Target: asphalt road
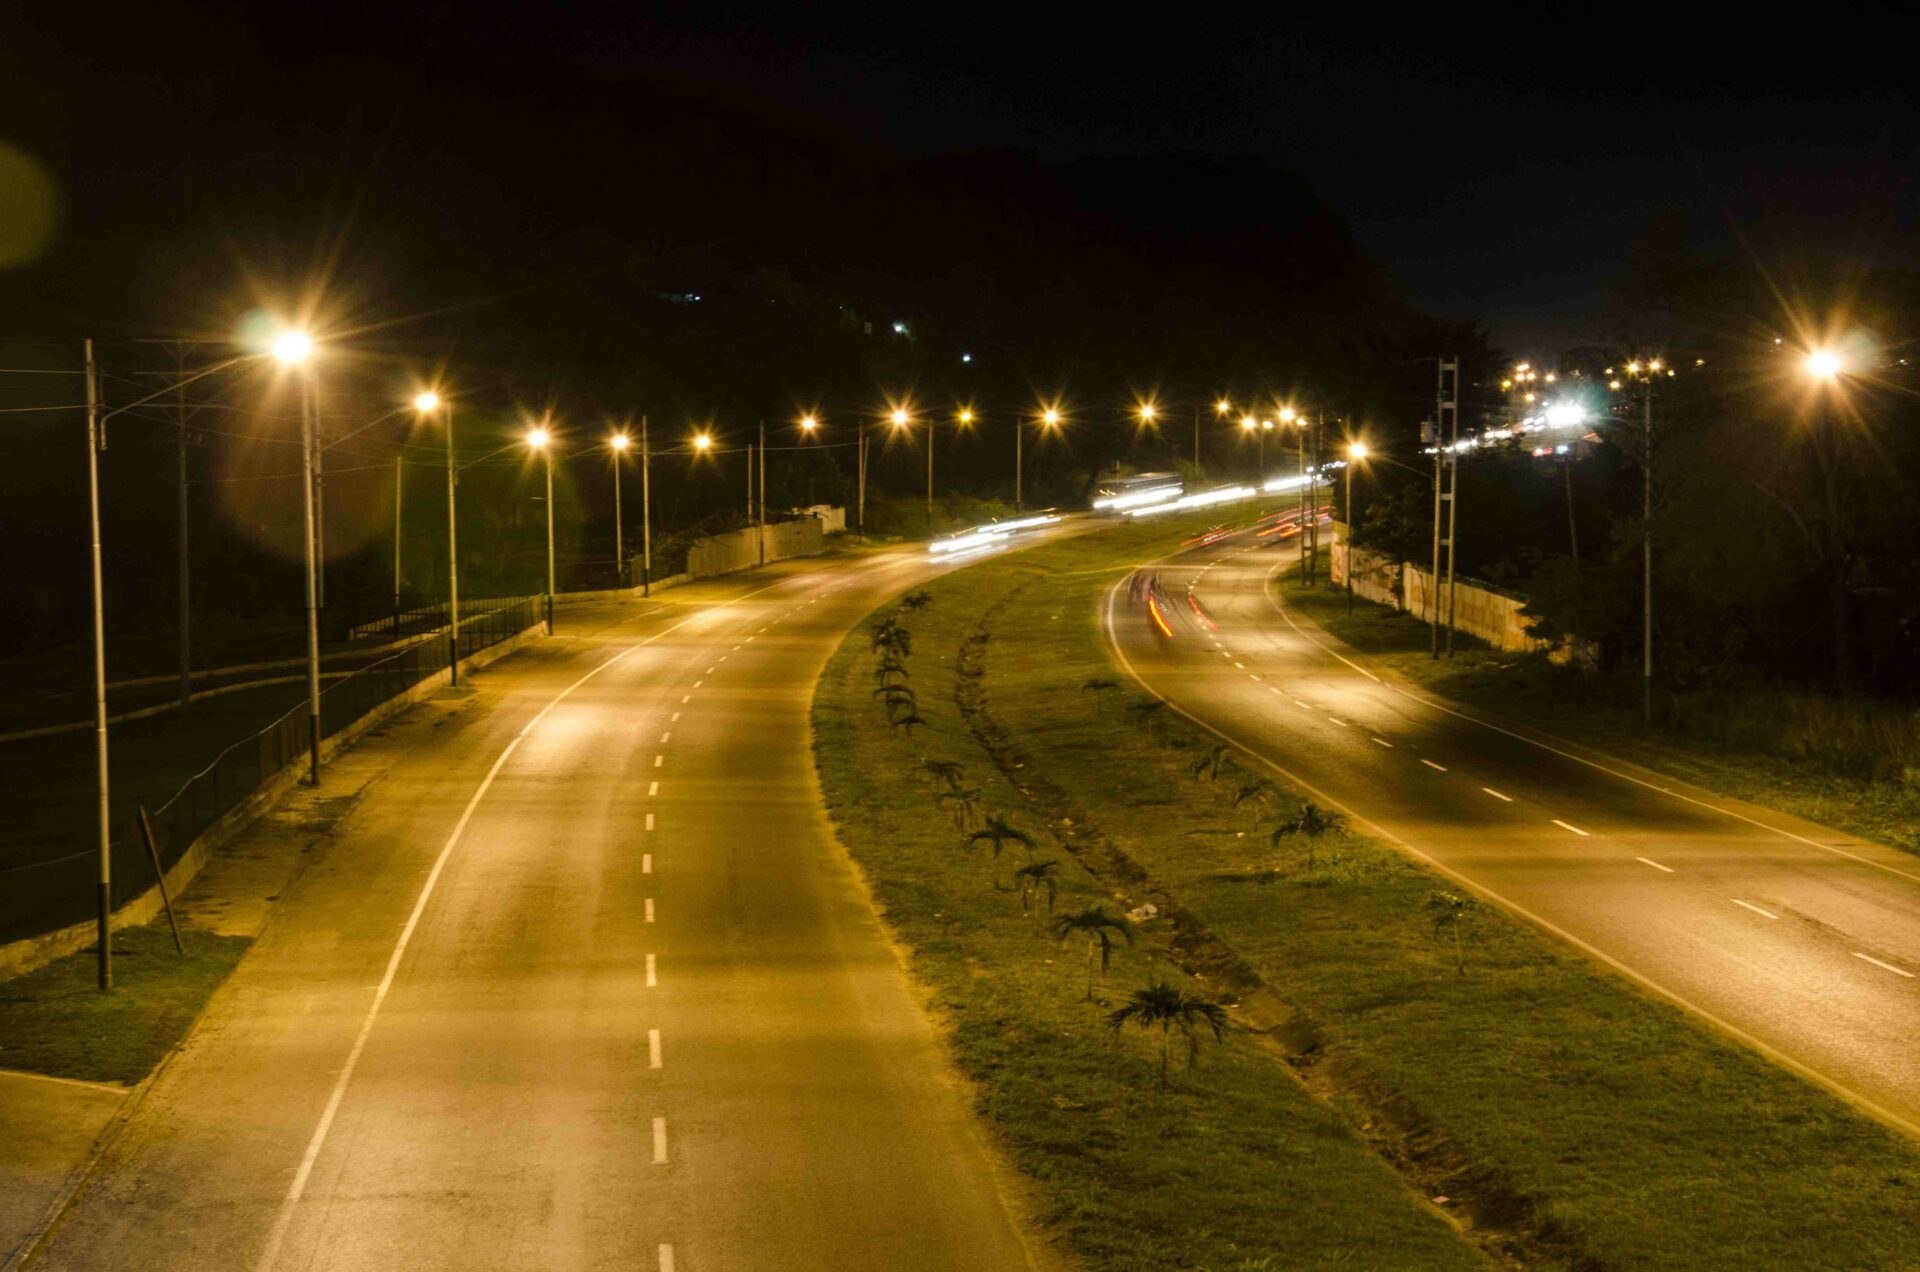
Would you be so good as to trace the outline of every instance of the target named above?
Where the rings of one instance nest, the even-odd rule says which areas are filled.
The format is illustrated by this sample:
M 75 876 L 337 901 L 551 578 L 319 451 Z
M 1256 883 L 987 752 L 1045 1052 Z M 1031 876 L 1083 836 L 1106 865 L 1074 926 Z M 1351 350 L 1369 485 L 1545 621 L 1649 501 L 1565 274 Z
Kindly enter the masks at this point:
M 1920 860 L 1847 834 L 1729 799 L 1553 738 L 1455 709 L 1374 668 L 1280 606 L 1267 585 L 1272 572 L 1298 563 L 1294 542 L 1254 545 L 1243 535 L 1144 568 L 1160 581 L 1171 635 L 1162 634 L 1124 586 L 1109 595 L 1108 632 L 1148 688 L 1371 829 L 1660 993 L 1911 1133 L 1920 1133 Z
M 749 581 L 680 592 L 658 610 L 562 608 L 561 634 L 475 677 L 484 701 L 399 758 L 342 823 L 328 852 L 280 902 L 267 931 L 116 1140 L 36 1269 L 1013 1269 L 1032 1266 L 974 1122 L 819 802 L 810 752 L 808 704 L 820 668 L 845 631 L 887 594 L 935 568 L 920 550 L 777 568 Z

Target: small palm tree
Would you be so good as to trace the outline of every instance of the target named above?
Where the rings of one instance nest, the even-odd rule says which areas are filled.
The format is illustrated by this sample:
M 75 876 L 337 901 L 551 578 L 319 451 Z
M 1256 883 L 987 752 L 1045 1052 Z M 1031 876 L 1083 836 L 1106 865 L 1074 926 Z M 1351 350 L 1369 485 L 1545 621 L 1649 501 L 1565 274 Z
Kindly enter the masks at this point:
M 1126 709 L 1126 713 L 1133 723 L 1144 728 L 1149 728 L 1159 720 L 1165 704 L 1158 700 L 1149 700 L 1130 704 Z
M 1213 746 L 1190 766 L 1190 773 L 1196 781 L 1204 780 L 1211 784 L 1215 782 L 1222 772 L 1229 770 L 1234 766 L 1230 749 L 1224 746 Z
M 874 670 L 874 678 L 876 683 L 884 685 L 892 682 L 897 675 L 902 681 L 911 679 L 911 673 L 904 663 L 889 652 L 883 657 Z
M 1457 974 L 1464 976 L 1464 958 L 1461 932 L 1464 918 L 1475 907 L 1472 898 L 1441 891 L 1433 891 L 1424 906 L 1433 919 L 1433 938 L 1439 940 L 1444 929 L 1451 928 L 1455 946 Z
M 1255 778 L 1243 783 L 1232 799 L 1232 808 L 1239 809 L 1243 804 L 1253 803 L 1253 818 L 1256 825 L 1260 819 L 1265 807 L 1278 793 L 1272 781 L 1265 778 Z
M 1104 677 L 1093 677 L 1086 680 L 1081 687 L 1083 691 L 1095 693 L 1096 713 L 1103 713 L 1107 694 L 1119 687 L 1117 681 Z
M 1094 905 L 1075 913 L 1055 918 L 1052 925 L 1053 934 L 1063 943 L 1072 936 L 1084 935 L 1087 941 L 1087 983 L 1086 998 L 1089 1002 L 1094 981 L 1093 964 L 1097 947 L 1102 975 L 1108 970 L 1113 943 L 1112 934 L 1117 932 L 1130 947 L 1133 942 L 1132 930 L 1123 920 L 1109 912 L 1103 905 Z
M 922 771 L 946 782 L 951 789 L 958 790 L 964 774 L 963 767 L 956 762 L 948 760 L 923 758 L 918 765 Z
M 1032 861 L 1016 870 L 1013 877 L 1019 884 L 1023 914 L 1030 913 L 1033 904 L 1037 902 L 1039 892 L 1044 889 L 1047 900 L 1047 910 L 1049 914 L 1053 913 L 1056 896 L 1056 882 L 1054 875 L 1060 864 L 1057 860 Z
M 872 652 L 885 653 L 898 659 L 911 656 L 911 632 L 895 619 L 890 617 L 874 622 L 869 629 Z
M 1160 1088 L 1165 1092 L 1168 1084 L 1168 1065 L 1171 1036 L 1176 1030 L 1182 1034 L 1187 1044 L 1189 1070 L 1197 1061 L 1201 1040 L 1201 1028 L 1210 1028 L 1216 1041 L 1220 1041 L 1228 1024 L 1227 1013 L 1221 1005 L 1165 982 L 1158 981 L 1134 992 L 1125 1004 L 1107 1015 L 1108 1024 L 1116 1033 L 1130 1023 L 1145 1029 L 1157 1027 L 1162 1031 L 1160 1066 Z
M 978 823 L 980 787 L 961 789 L 953 789 L 942 792 L 936 797 L 936 802 L 946 808 L 956 829 L 966 830 Z
M 899 609 L 911 612 L 926 608 L 934 602 L 931 594 L 924 590 L 917 590 L 904 595 L 899 603 Z
M 1307 843 L 1307 864 L 1310 870 L 1314 865 L 1314 845 L 1319 836 L 1337 828 L 1343 820 L 1339 814 L 1327 812 L 1310 801 L 1303 801 L 1296 816 L 1276 827 L 1270 837 L 1270 846 L 1277 851 L 1283 838 L 1297 834 L 1303 836 Z
M 917 706 L 917 698 L 912 688 L 902 685 L 883 685 L 873 691 L 872 696 L 883 700 L 890 715 L 899 707 L 913 708 Z
M 998 862 L 1006 842 L 1017 842 L 1026 847 L 1030 854 L 1035 842 L 1030 835 L 1013 825 L 1001 814 L 992 814 L 981 828 L 972 832 L 967 838 L 966 843 L 969 848 L 984 840 L 990 842 L 994 867 L 993 884 L 998 887 Z
M 890 723 L 896 728 L 904 730 L 910 741 L 913 728 L 927 726 L 928 722 L 918 714 L 916 710 L 909 709 L 907 714 L 895 716 L 890 715 Z

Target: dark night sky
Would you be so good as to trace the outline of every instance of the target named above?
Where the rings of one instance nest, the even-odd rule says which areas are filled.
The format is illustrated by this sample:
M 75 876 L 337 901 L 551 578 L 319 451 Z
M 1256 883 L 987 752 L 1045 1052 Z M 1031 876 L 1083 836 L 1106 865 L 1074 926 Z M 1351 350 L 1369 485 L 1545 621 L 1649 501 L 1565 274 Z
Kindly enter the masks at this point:
M 528 92 L 562 66 L 604 83 L 642 78 L 841 143 L 922 154 L 1007 148 L 1045 159 L 1186 152 L 1255 160 L 1302 176 L 1390 269 L 1415 303 L 1442 316 L 1479 319 L 1516 352 L 1588 337 L 1601 291 L 1655 211 L 1681 210 L 1697 247 L 1730 252 L 1757 224 L 1785 221 L 1829 251 L 1891 259 L 1911 255 L 1919 123 L 1888 33 L 1866 22 L 1769 26 L 1756 12 L 1711 26 L 1649 16 L 1630 27 L 1600 12 L 1420 21 L 1374 7 L 1346 26 L 1202 14 L 1180 23 L 1170 9 L 1082 11 L 1073 20 L 1037 9 L 1013 19 L 983 8 L 901 5 L 831 22 L 815 6 L 771 18 L 732 8 L 490 3 L 460 5 L 342 5 L 286 11 L 223 3 L 147 9 L 124 24 L 87 24 L 53 4 L 12 43 L 29 71 L 88 97 L 68 110 L 150 110 L 149 101 L 116 101 L 124 72 L 172 77 L 184 101 L 212 82 L 252 79 L 270 93 L 274 62 L 315 61 L 353 50 L 419 51 L 417 82 L 385 84 L 388 102 L 311 102 L 316 117 L 339 116 L 347 164 L 364 162 L 365 142 L 403 114 L 407 96 L 476 77 L 472 48 L 542 53 Z M 1197 213 L 1249 197 L 1229 186 L 1188 191 Z M 182 148 L 219 150 L 223 139 L 201 119 Z

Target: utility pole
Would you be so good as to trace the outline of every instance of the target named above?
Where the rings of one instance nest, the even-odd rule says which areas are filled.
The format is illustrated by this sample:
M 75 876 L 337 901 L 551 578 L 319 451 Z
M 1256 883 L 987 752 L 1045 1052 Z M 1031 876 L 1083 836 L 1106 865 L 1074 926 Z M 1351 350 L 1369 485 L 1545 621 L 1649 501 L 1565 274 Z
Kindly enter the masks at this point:
M 927 525 L 930 535 L 934 525 L 933 486 L 934 480 L 934 449 L 935 427 L 934 418 L 929 415 L 926 432 L 927 462 L 927 488 L 926 503 Z
M 856 451 L 858 475 L 856 533 L 864 544 L 864 512 L 866 488 L 867 446 L 867 433 L 865 424 L 860 424 L 856 440 Z
M 97 790 L 97 853 L 98 857 L 97 912 L 98 986 L 103 990 L 112 988 L 110 925 L 111 915 L 111 832 L 107 704 L 106 697 L 103 570 L 101 540 L 98 454 L 102 444 L 96 369 L 92 339 L 84 340 L 90 521 Z
M 554 633 L 554 613 L 556 586 L 554 538 L 554 514 L 552 476 L 552 445 L 550 441 L 542 450 L 545 460 L 545 493 L 547 517 L 547 576 L 546 633 L 550 638 Z
M 1440 394 L 1436 409 L 1449 417 L 1448 469 L 1450 474 L 1446 544 L 1447 552 L 1447 632 L 1446 653 L 1450 659 L 1454 653 L 1457 549 L 1456 543 L 1459 473 L 1458 358 L 1442 358 L 1439 364 Z
M 1437 417 L 1423 422 L 1422 431 L 1423 440 L 1434 447 L 1432 563 L 1427 585 L 1423 591 L 1427 604 L 1430 633 L 1430 657 L 1437 660 L 1439 653 L 1438 618 L 1438 585 L 1441 535 L 1440 530 L 1443 492 L 1442 481 L 1443 452 L 1439 444 L 1440 431 Z
M 306 558 L 306 588 L 309 720 L 309 784 L 319 786 L 321 724 L 318 623 L 320 602 L 320 582 L 318 558 L 318 509 L 316 397 L 313 386 L 314 372 L 309 368 L 304 370 L 300 385 L 303 459 L 303 505 Z
M 314 490 L 314 533 L 316 549 L 317 574 L 316 591 L 318 608 L 324 610 L 326 602 L 324 511 L 324 455 L 326 448 L 326 434 L 321 416 L 317 387 L 309 380 L 309 390 L 312 395 L 312 414 L 314 435 L 311 480 Z
M 1652 725 L 1651 690 L 1653 654 L 1651 519 L 1652 473 L 1652 382 L 1649 376 L 1644 389 L 1643 406 L 1643 617 L 1643 724 L 1648 727 Z
M 1194 479 L 1197 483 L 1201 479 L 1200 466 L 1200 448 L 1201 408 L 1197 402 L 1194 409 L 1193 454 L 1193 461 L 1195 473 Z
M 758 543 L 760 565 L 764 565 L 767 559 L 766 542 L 766 524 L 765 501 L 766 496 L 765 477 L 767 458 L 765 428 L 763 418 L 759 423 L 759 455 L 757 503 L 759 516 Z
M 1318 526 L 1317 479 L 1320 462 L 1320 428 L 1322 417 L 1317 412 L 1308 426 L 1312 445 L 1312 466 L 1308 471 L 1307 583 L 1311 585 L 1316 581 L 1317 573 Z
M 1022 485 L 1022 472 L 1023 424 L 1017 416 L 1014 423 L 1016 439 L 1016 490 L 1015 509 L 1017 513 L 1023 510 Z
M 397 454 L 394 461 L 395 472 L 394 552 L 392 612 L 394 616 L 394 632 L 396 639 L 399 635 L 402 593 L 402 558 L 404 454 Z
M 459 621 L 457 573 L 457 507 L 456 496 L 457 474 L 454 439 L 454 408 L 449 400 L 443 403 L 445 412 L 449 555 L 449 625 L 450 647 L 450 685 L 457 685 L 459 656 Z
M 648 417 L 643 414 L 641 434 L 641 455 L 643 510 L 643 551 L 642 558 L 643 597 L 650 596 L 651 569 L 650 544 L 650 476 L 648 426 Z
M 184 346 L 175 345 L 176 381 L 175 400 L 178 543 L 178 695 L 183 712 L 191 703 L 191 639 L 188 439 L 186 426 Z
M 624 587 L 626 576 L 626 564 L 624 554 L 624 537 L 623 533 L 621 475 L 620 458 L 623 452 L 622 447 L 616 446 L 612 450 L 614 469 L 615 535 L 616 545 L 615 561 L 616 567 L 616 588 Z

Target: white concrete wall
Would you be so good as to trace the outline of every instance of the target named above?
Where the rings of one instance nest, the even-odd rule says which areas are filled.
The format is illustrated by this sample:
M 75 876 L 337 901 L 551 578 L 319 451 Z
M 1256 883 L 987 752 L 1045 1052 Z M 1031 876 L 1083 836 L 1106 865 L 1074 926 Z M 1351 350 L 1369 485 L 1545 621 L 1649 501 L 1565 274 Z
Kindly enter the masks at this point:
M 1411 563 L 1398 563 L 1358 548 L 1351 553 L 1355 563 L 1354 590 L 1357 596 L 1407 612 L 1429 623 L 1434 619 L 1429 606 L 1438 603 L 1440 621 L 1446 620 L 1448 597 L 1443 575 L 1439 587 L 1432 586 L 1429 571 Z M 1455 629 L 1477 637 L 1497 649 L 1523 652 L 1549 648 L 1549 643 L 1527 634 L 1527 621 L 1520 613 L 1525 599 L 1457 578 L 1452 603 Z M 1337 585 L 1345 585 L 1349 555 L 1344 537 L 1333 544 L 1331 579 Z
M 687 572 L 696 578 L 717 576 L 753 567 L 763 563 L 820 553 L 825 548 L 823 520 L 809 516 L 696 540 L 689 548 Z M 761 544 L 762 535 L 764 539 L 764 553 Z

